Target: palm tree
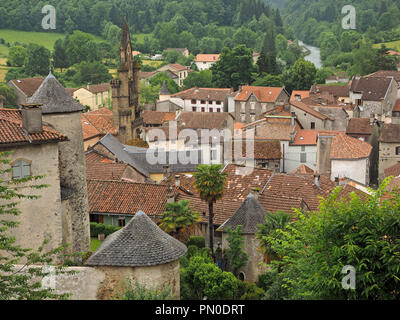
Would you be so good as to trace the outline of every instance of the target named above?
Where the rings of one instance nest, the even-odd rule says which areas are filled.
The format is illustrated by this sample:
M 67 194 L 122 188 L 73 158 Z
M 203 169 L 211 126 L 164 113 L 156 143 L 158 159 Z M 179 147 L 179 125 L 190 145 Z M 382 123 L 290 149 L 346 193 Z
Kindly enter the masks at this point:
M 200 198 L 208 203 L 209 215 L 209 245 L 211 249 L 211 253 L 215 262 L 214 247 L 214 226 L 213 222 L 214 216 L 213 206 L 216 201 L 222 198 L 225 188 L 227 174 L 222 171 L 222 165 L 199 165 L 196 170 L 198 171 L 194 175 L 195 179 L 194 186 L 198 193 L 199 191 Z
M 160 228 L 166 232 L 174 236 L 181 241 L 185 241 L 185 231 L 189 230 L 193 225 L 201 220 L 199 212 L 192 211 L 192 209 L 189 205 L 189 200 L 182 200 L 178 202 L 166 203 L 166 211 L 162 215 L 160 219 L 159 224 Z

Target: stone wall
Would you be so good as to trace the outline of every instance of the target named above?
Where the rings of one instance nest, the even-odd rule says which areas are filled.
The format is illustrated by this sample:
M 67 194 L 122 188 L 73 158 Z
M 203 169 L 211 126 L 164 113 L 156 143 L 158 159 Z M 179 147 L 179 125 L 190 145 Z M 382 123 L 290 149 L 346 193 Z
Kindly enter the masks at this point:
M 31 172 L 32 176 L 45 175 L 42 179 L 33 184 L 45 184 L 50 185 L 46 188 L 36 190 L 25 188 L 20 192 L 27 195 L 38 195 L 42 197 L 36 200 L 22 199 L 18 207 L 22 213 L 16 217 L 6 217 L 18 221 L 21 223 L 16 229 L 10 229 L 10 234 L 16 238 L 16 243 L 24 248 L 38 249 L 46 238 L 51 238 L 45 249 L 49 250 L 54 249 L 62 245 L 62 213 L 59 172 L 58 163 L 59 163 L 58 144 L 53 142 L 52 144 L 30 145 L 12 148 L 13 154 L 9 157 L 12 166 L 15 161 L 23 160 L 31 164 Z M 9 181 L 12 177 L 12 172 L 1 178 Z M 31 182 L 26 185 L 34 183 Z
M 86 176 L 86 167 L 83 142 L 81 119 L 81 112 L 72 112 L 74 113 L 51 114 L 43 114 L 43 121 L 49 124 L 57 130 L 68 137 L 68 141 L 59 143 L 59 159 L 60 181 L 62 187 L 70 189 L 72 192 L 71 196 L 63 202 L 63 209 L 70 215 L 72 224 L 72 252 L 78 252 L 89 251 L 90 245 L 89 211 L 88 206 Z
M 73 271 L 74 274 L 49 275 L 42 280 L 42 285 L 55 289 L 59 293 L 71 293 L 70 300 L 113 300 L 125 292 L 127 279 L 131 279 L 133 285 L 136 281 L 141 284 L 145 284 L 147 288 L 164 288 L 168 286 L 172 287 L 172 293 L 176 299 L 180 299 L 180 270 L 179 261 L 175 261 L 170 263 L 156 266 L 131 268 L 129 267 L 69 267 L 64 270 L 69 271 Z
M 384 170 L 400 162 L 400 155 L 396 155 L 396 147 L 400 147 L 400 143 L 388 143 L 380 142 L 379 145 L 379 182 L 381 183 L 385 177 L 385 175 Z

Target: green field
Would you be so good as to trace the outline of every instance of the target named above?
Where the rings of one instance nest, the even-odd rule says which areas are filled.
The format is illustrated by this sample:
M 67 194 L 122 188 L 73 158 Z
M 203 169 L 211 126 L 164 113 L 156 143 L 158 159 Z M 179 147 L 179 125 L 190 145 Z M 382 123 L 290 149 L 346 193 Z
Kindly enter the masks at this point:
M 55 42 L 57 40 L 65 37 L 65 35 L 60 33 L 46 32 L 31 32 L 12 30 L 0 29 L 0 37 L 11 44 L 15 42 L 25 43 L 26 44 L 33 43 L 41 45 L 45 47 L 50 50 L 52 50 Z M 8 55 L 8 47 L 4 46 L 5 45 L 0 45 L 0 57 L 4 57 Z M 94 36 L 95 41 L 103 41 L 102 37 Z
M 382 44 L 385 44 L 386 47 L 392 49 L 399 51 L 400 51 L 400 40 L 395 41 L 383 43 L 375 44 L 374 43 L 373 47 L 378 48 L 380 48 Z

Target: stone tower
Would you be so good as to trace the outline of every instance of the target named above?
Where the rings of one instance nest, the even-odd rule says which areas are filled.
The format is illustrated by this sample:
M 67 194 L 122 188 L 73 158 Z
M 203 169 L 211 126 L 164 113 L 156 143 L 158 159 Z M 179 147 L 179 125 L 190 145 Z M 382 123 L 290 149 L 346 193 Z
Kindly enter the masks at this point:
M 118 130 L 118 138 L 120 142 L 126 144 L 133 140 L 134 138 L 139 137 L 143 121 L 140 115 L 139 102 L 139 79 L 140 67 L 138 62 L 133 60 L 131 39 L 128 25 L 125 16 L 122 30 L 122 34 L 120 50 L 120 66 L 118 70 L 119 78 L 111 80 L 112 94 L 112 103 L 114 123 L 115 126 Z
M 62 232 L 63 244 L 72 244 L 68 251 L 77 252 L 90 251 L 90 235 L 89 214 L 86 179 L 86 168 L 84 152 L 81 120 L 81 116 L 83 108 L 81 104 L 74 100 L 54 76 L 50 73 L 32 97 L 27 101 L 30 103 L 42 104 L 43 122 L 57 130 L 59 132 L 68 137 L 67 141 L 59 143 L 59 167 L 61 194 L 62 224 Z

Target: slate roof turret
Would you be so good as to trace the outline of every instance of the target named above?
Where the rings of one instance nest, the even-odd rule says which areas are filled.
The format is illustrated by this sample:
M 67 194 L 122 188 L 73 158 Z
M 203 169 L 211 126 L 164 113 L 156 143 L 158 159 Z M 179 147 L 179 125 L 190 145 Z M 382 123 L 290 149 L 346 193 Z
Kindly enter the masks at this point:
M 51 72 L 49 74 L 34 94 L 28 99 L 28 103 L 33 104 L 42 104 L 42 114 L 65 113 L 69 113 L 81 111 L 85 108 L 80 103 L 75 100 L 54 76 Z
M 187 252 L 187 247 L 182 243 L 161 230 L 144 212 L 139 211 L 124 228 L 110 235 L 106 239 L 94 254 L 90 257 L 86 263 L 89 266 L 107 266 L 130 267 L 141 267 L 159 265 L 175 261 L 182 257 Z

